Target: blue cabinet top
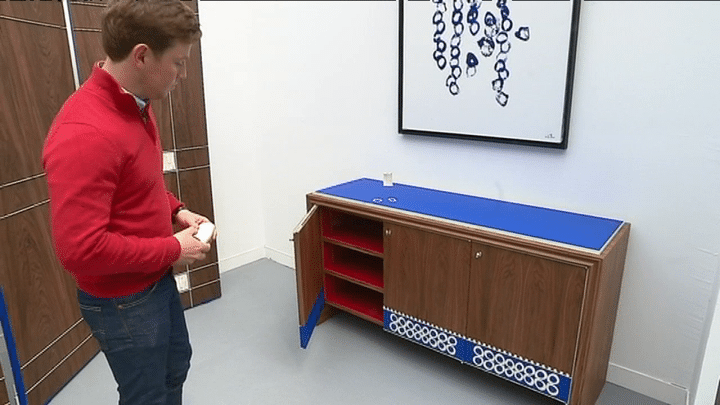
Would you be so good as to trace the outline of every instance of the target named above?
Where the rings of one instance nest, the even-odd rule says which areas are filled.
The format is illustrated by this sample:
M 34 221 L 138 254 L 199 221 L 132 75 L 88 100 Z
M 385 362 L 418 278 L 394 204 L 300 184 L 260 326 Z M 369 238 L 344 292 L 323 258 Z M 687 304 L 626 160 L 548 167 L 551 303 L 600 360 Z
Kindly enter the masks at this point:
M 363 178 L 320 190 L 321 193 L 437 217 L 567 244 L 597 250 L 601 250 L 616 231 L 624 223 L 622 221 L 533 206 L 400 184 L 396 183 L 392 186 L 384 186 L 382 181 Z

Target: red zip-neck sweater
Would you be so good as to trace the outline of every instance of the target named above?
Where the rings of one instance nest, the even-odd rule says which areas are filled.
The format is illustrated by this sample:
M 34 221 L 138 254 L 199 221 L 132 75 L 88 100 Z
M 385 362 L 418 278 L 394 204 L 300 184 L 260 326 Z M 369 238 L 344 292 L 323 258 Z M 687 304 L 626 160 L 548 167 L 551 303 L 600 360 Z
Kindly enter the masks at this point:
M 163 180 L 162 151 L 154 114 L 148 106 L 147 116 L 142 115 L 134 97 L 123 90 L 111 75 L 96 64 L 90 77 L 65 103 L 54 120 L 45 143 L 43 158 L 50 194 L 50 206 L 53 240 L 58 258 L 66 270 L 73 275 L 80 289 L 94 296 L 106 298 L 128 295 L 143 290 L 164 276 L 180 255 L 180 243 L 173 237 L 172 216 L 182 205 L 166 188 Z

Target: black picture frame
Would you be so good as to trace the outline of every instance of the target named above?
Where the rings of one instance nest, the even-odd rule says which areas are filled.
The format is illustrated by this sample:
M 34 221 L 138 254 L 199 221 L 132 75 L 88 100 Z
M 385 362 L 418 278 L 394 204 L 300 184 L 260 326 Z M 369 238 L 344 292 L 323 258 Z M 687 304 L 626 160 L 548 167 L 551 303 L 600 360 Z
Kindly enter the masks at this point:
M 581 0 L 399 0 L 399 105 L 398 130 L 400 134 L 446 137 L 563 149 L 567 149 Z

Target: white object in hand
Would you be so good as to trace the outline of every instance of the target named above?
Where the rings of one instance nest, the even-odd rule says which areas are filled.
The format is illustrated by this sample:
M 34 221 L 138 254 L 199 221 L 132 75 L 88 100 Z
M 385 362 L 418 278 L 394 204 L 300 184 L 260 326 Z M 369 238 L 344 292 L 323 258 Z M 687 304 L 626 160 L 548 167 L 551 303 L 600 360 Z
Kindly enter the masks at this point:
M 199 225 L 198 232 L 193 236 L 204 243 L 208 243 L 212 237 L 215 229 L 215 225 L 209 222 L 205 222 Z

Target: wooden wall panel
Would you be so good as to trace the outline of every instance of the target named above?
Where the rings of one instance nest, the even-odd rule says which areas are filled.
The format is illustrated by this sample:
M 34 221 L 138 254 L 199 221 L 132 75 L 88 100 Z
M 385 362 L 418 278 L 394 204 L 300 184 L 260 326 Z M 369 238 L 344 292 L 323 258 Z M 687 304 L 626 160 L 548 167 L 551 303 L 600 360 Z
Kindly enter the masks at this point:
M 156 116 L 157 125 L 163 150 L 175 150 L 175 142 L 173 137 L 171 117 L 170 106 L 170 102 L 169 98 L 164 98 L 166 99 L 152 101 L 152 108 Z
M 20 19 L 65 27 L 65 24 L 61 2 L 55 1 L 0 1 L 0 18 L 5 17 Z
M 176 148 L 181 149 L 207 145 L 207 137 L 205 115 L 204 92 L 202 78 L 200 43 L 196 43 L 192 46 L 190 59 L 187 64 L 187 77 L 179 82 L 171 94 L 175 140 Z
M 101 29 L 102 15 L 107 5 L 107 0 L 84 0 L 80 1 L 70 1 L 70 10 L 73 30 L 97 30 L 99 33 Z
M 190 284 L 193 286 L 202 286 L 218 279 L 219 277 L 219 267 L 217 264 L 213 264 L 206 267 L 194 270 L 190 272 Z
M 75 281 L 62 269 L 55 256 L 50 235 L 48 194 L 41 162 L 42 148 L 49 126 L 65 100 L 75 89 L 62 5 L 58 1 L 14 2 L 0 1 L 0 38 L 6 40 L 0 50 L 0 70 L 8 80 L 0 80 L 0 169 L 0 282 L 5 286 L 26 387 L 31 404 L 44 404 L 98 351 L 97 342 L 90 337 L 89 327 L 82 321 L 77 305 Z M 153 103 L 164 149 L 178 151 L 177 139 L 183 139 L 184 149 L 179 154 L 183 169 L 195 169 L 166 175 L 167 186 L 178 196 L 188 195 L 188 206 L 212 219 L 212 207 L 199 50 L 195 47 L 194 60 L 190 65 L 188 81 L 175 91 L 175 109 L 178 114 L 174 121 L 170 98 Z M 95 62 L 105 58 L 101 45 L 100 20 L 106 1 L 72 1 L 70 7 L 76 53 L 81 83 L 87 79 Z M 180 295 L 184 305 L 190 307 L 221 296 L 216 253 L 214 249 L 208 259 L 191 270 L 186 267 L 181 270 L 189 274 L 193 289 Z M 0 403 L 7 402 L 7 395 L 0 389 Z M 197 2 L 191 2 L 193 9 L 197 10 Z M 173 124 L 180 133 L 173 134 Z
M 3 46 L 0 46 L 0 71 L 6 79 L 0 80 L 0 109 L 0 180 L 0 186 L 42 173 L 41 158 L 42 147 L 49 126 L 65 100 L 74 89 L 67 39 L 64 29 L 43 26 L 10 20 L 0 19 L 0 38 L 3 38 Z
M 180 295 L 181 301 L 184 309 L 188 309 L 188 308 L 192 307 L 191 298 L 191 293 L 188 291 L 181 294 Z
M 12 216 L 0 221 L 0 245 L 7 254 L 0 255 L 0 277 L 3 281 L 7 300 L 13 304 L 9 309 L 17 335 L 24 338 L 17 341 L 20 359 L 23 364 L 46 347 L 52 341 L 80 318 L 80 313 L 75 298 L 75 282 L 61 267 L 55 256 L 51 239 L 49 223 L 49 205 L 45 204 L 36 208 Z
M 9 216 L 0 221 L 0 244 L 3 248 L 3 253 L 0 257 L 0 279 L 4 285 L 17 346 L 19 359 L 23 369 L 23 377 L 31 404 L 42 404 L 56 392 L 98 352 L 94 341 L 88 344 L 90 330 L 82 320 L 76 300 L 76 289 L 74 281 L 62 268 L 55 256 L 50 233 L 49 218 L 49 204 L 43 203 L 38 206 Z
M 105 1 L 70 2 L 70 12 L 75 42 L 75 51 L 78 64 L 79 78 L 81 84 L 89 77 L 94 63 L 105 58 L 101 40 L 101 19 L 106 5 Z
M 0 389 L 0 404 L 9 404 L 9 400 L 7 390 L 6 392 L 5 385 L 4 376 L 0 378 L 0 385 L 2 386 Z M 2 373 L 0 369 L 0 376 L 2 376 Z
M 207 166 L 209 165 L 209 157 L 208 150 L 207 146 L 202 146 L 195 149 L 189 149 L 181 150 L 177 152 L 177 160 L 178 168 L 181 169 L 193 168 Z
M 198 7 L 197 0 L 181 0 L 183 1 L 197 14 L 198 12 Z
M 79 80 L 81 84 L 85 82 L 91 73 L 94 63 L 105 58 L 105 54 L 101 46 L 101 34 L 98 32 L 84 31 L 74 31 L 75 45 L 75 50 L 78 66 Z
M 211 191 L 211 186 L 209 168 L 200 168 L 202 169 L 185 170 L 178 173 L 179 177 L 180 191 L 182 201 L 193 211 L 207 217 L 210 221 L 214 222 L 214 218 Z M 190 270 L 218 262 L 217 249 L 214 243 L 206 258 L 191 265 Z
M 193 307 L 221 297 L 221 288 L 220 279 L 218 279 L 213 282 L 209 284 L 196 288 L 191 288 L 192 303 Z
M 198 213 L 203 215 L 212 220 L 214 217 L 211 192 L 210 171 L 208 167 L 196 169 L 179 171 L 179 176 L 180 192 L 182 200 L 189 208 Z
M 54 254 L 49 223 L 48 191 L 41 161 L 42 149 L 50 124 L 69 95 L 75 90 L 62 6 L 60 2 L 0 2 L 0 37 L 5 40 L 0 50 L 0 70 L 8 80 L 0 80 L 0 170 L 0 282 L 4 286 L 26 389 L 31 404 L 42 404 L 62 387 L 97 351 L 87 326 L 81 319 L 75 296 L 75 282 L 61 267 Z M 8 400 L 4 391 L 1 404 Z
M 29 387 L 28 400 L 30 405 L 35 405 L 46 404 L 49 398 L 55 395 L 76 373 L 80 371 L 87 362 L 98 353 L 99 347 L 96 340 L 90 336 L 85 341 L 72 352 L 67 355 L 62 362 L 57 364 L 57 368 L 47 375 L 40 381 Z
M 48 192 L 44 173 L 34 177 L 30 177 L 18 182 L 0 186 L 0 218 L 8 216 L 18 211 L 26 209 L 34 205 L 48 200 Z
M 164 175 L 165 184 L 168 191 L 172 192 L 176 196 L 180 195 L 179 194 L 178 176 L 177 172 L 166 172 Z

